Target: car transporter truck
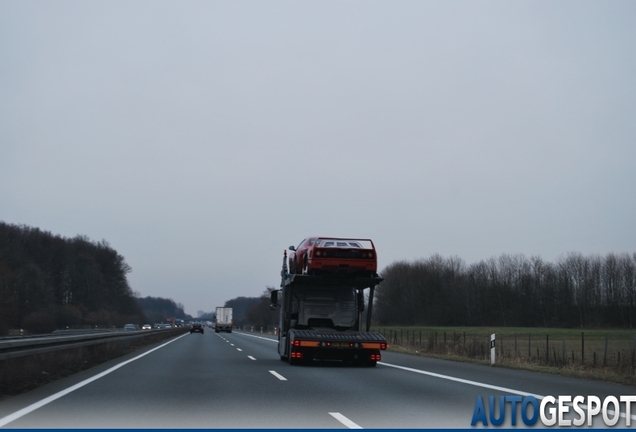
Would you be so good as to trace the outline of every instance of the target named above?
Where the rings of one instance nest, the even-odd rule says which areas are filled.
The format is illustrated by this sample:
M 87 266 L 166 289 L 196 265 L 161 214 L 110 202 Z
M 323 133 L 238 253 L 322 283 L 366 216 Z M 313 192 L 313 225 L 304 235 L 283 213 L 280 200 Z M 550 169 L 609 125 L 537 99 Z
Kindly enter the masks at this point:
M 370 331 L 373 297 L 375 288 L 383 279 L 377 276 L 358 276 L 354 274 L 323 274 L 319 275 L 289 274 L 287 266 L 287 252 L 285 250 L 281 275 L 281 289 L 271 291 L 271 309 L 279 309 L 278 352 L 281 359 L 293 364 L 299 364 L 304 362 L 337 360 L 361 366 L 375 366 L 381 358 L 380 351 L 387 349 L 387 340 L 379 333 Z M 369 289 L 365 328 L 362 322 L 365 309 L 365 289 Z

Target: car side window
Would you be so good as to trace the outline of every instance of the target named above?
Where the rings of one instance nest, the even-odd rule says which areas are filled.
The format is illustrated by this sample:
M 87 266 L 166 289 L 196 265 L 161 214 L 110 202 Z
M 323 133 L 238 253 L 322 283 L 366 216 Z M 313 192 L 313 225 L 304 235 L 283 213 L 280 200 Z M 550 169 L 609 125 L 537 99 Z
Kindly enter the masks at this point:
M 309 246 L 313 246 L 316 240 L 315 238 L 311 238 L 309 241 Z
M 296 249 L 298 250 L 302 247 L 306 240 L 307 239 L 302 240 L 301 242 Z

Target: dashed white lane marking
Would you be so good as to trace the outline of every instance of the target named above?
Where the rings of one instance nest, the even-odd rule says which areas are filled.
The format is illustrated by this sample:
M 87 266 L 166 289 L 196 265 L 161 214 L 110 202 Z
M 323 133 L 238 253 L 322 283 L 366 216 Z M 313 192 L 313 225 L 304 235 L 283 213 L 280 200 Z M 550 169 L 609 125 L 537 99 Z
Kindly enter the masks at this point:
M 231 344 L 231 346 L 236 346 L 233 344 Z
M 239 351 L 241 351 L 243 350 L 239 348 L 235 348 Z
M 256 361 L 256 360 L 257 359 L 252 356 L 248 356 L 249 359 Z
M 351 429 L 362 429 L 362 427 L 358 425 L 340 413 L 336 412 L 330 412 L 329 414 L 332 416 L 340 422 L 347 427 Z
M 277 371 L 270 370 L 269 372 L 280 380 L 283 381 L 287 381 L 287 379 L 281 375 L 276 372 Z
M 187 333 L 133 358 L 123 362 L 109 369 L 70 387 L 37 402 L 0 419 L 0 428 L 12 422 L 56 400 L 109 374 L 122 367 L 147 355 L 187 335 Z

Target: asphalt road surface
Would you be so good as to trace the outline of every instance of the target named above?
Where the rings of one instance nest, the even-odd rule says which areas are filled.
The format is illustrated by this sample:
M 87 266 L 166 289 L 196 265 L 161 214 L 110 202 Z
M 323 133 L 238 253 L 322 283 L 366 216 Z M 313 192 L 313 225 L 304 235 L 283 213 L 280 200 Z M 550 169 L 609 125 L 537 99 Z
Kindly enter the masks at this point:
M 521 395 L 578 395 L 615 396 L 636 394 L 636 388 L 535 373 L 431 359 L 387 352 L 383 352 L 383 358 L 376 368 L 362 368 L 337 364 L 323 365 L 291 366 L 280 360 L 272 336 L 239 332 L 217 334 L 207 328 L 205 334 L 186 334 L 170 341 L 152 346 L 0 403 L 0 426 L 10 428 L 446 428 L 469 428 L 478 396 Z M 593 426 L 604 426 L 599 415 Z M 617 426 L 626 426 L 624 416 Z M 632 415 L 632 427 L 636 426 L 636 416 Z M 505 425 L 509 426 L 509 414 Z

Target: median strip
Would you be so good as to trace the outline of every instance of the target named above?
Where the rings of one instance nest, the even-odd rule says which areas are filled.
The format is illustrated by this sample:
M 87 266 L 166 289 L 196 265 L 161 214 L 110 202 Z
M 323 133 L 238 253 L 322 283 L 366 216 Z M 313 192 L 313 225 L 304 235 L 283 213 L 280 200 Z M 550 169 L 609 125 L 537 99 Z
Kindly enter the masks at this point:
M 50 403 L 107 375 L 122 367 L 147 355 L 187 335 L 187 333 L 133 358 L 119 364 L 109 369 L 83 381 L 28 406 L 0 419 L 0 428 L 46 405 Z

